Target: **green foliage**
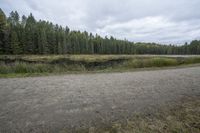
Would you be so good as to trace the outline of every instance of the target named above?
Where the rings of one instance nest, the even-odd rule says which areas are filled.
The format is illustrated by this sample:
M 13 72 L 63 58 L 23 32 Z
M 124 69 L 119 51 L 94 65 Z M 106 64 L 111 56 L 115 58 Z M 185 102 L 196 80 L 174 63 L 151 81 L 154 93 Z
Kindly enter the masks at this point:
M 6 17 L 4 13 L 0 7 L 0 54 L 6 53 L 5 52 L 6 47 L 5 49 L 6 38 Z
M 19 15 L 16 10 L 11 12 L 8 19 L 0 8 L 0 54 L 200 54 L 200 41 L 195 40 L 190 43 L 192 44 L 186 44 L 182 46 L 166 45 L 162 45 L 154 43 L 138 43 L 130 42 L 126 40 L 118 40 L 111 36 L 110 38 L 106 37 L 102 37 L 98 35 L 94 35 L 85 31 L 84 32 L 76 31 L 71 31 L 68 27 L 64 28 L 61 26 L 53 24 L 47 21 L 41 21 L 43 20 L 36 21 L 33 15 L 31 14 L 27 17 L 23 15 L 21 19 Z
M 16 32 L 14 30 L 11 34 L 11 38 L 10 42 L 11 40 L 10 44 L 11 42 L 12 54 L 20 54 L 22 51 L 20 47 L 20 43 L 19 45 L 20 42 L 18 41 L 18 37 Z

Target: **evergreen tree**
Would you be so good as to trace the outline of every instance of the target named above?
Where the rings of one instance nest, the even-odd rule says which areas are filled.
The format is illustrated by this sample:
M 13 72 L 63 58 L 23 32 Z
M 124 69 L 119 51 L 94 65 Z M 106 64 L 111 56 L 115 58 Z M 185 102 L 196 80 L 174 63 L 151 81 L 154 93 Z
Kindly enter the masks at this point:
M 35 31 L 36 27 L 35 25 L 36 21 L 32 14 L 32 12 L 28 17 L 26 22 L 25 29 L 25 35 L 26 33 L 25 40 L 25 44 L 26 42 L 25 47 L 25 53 L 28 54 L 34 54 L 34 52 L 36 48 L 34 44 L 35 34 L 36 34 Z
M 4 13 L 0 7 L 0 54 L 4 54 L 5 52 L 5 48 L 6 36 L 5 38 L 6 34 L 6 17 Z
M 39 54 L 49 54 L 49 49 L 47 41 L 46 33 L 45 33 L 44 29 L 42 29 L 38 32 L 40 33 L 38 39 L 38 46 Z
M 10 40 L 12 52 L 14 54 L 21 54 L 22 53 L 22 49 L 20 47 L 20 43 L 18 39 L 17 34 L 15 31 L 12 31 L 11 34 L 11 40 Z
M 62 54 L 62 49 L 63 51 L 61 43 L 59 41 L 58 43 L 58 54 Z
M 20 19 L 19 15 L 17 11 L 14 12 L 13 10 L 10 14 L 9 19 L 8 17 L 8 22 L 13 26 L 17 26 L 19 23 L 19 19 Z
M 113 37 L 102 37 L 97 34 L 95 36 L 91 33 L 78 31 L 72 31 L 67 27 L 63 28 L 57 24 L 55 25 L 50 22 L 40 20 L 36 21 L 33 15 L 31 14 L 27 17 L 23 15 L 21 19 L 17 11 L 12 11 L 7 19 L 6 15 L 0 8 L 0 54 L 200 54 L 200 41 L 195 40 L 190 43 L 184 43 L 186 44 L 181 46 L 171 45 L 164 45 L 153 43 L 136 43 L 125 40 L 118 40 Z

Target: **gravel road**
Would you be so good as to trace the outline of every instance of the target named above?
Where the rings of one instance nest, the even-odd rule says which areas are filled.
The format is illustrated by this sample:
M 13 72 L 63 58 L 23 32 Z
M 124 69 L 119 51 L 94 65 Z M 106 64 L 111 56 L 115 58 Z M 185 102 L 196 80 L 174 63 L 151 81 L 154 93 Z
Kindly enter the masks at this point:
M 138 112 L 156 108 L 161 105 L 170 104 L 174 104 L 178 102 L 178 100 L 185 96 L 191 96 L 195 95 L 200 97 L 200 67 L 191 67 L 189 68 L 185 68 L 165 70 L 134 72 L 99 74 L 91 74 L 69 75 L 58 76 L 40 77 L 18 78 L 0 79 L 0 132 L 12 133 L 17 132 L 40 132 L 44 131 L 53 132 L 57 132 L 65 128 L 85 127 L 94 125 L 100 123 L 104 123 L 126 118 L 135 112 Z

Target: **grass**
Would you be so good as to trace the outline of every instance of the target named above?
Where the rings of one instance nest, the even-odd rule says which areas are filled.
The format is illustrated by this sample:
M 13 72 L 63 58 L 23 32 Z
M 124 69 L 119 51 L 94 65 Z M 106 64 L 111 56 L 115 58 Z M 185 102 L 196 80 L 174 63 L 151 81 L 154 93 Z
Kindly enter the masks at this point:
M 132 68 L 139 68 L 154 67 L 163 67 L 170 66 L 174 66 L 178 65 L 178 63 L 176 59 L 166 58 L 156 57 L 152 57 L 154 58 L 150 58 L 138 59 L 137 58 L 124 63 L 123 66 L 123 67 Z
M 149 56 L 145 55 L 141 56 L 136 55 L 43 55 L 45 56 L 37 55 L 20 55 L 16 56 L 6 55 L 0 55 L 0 77 L 16 77 L 36 75 L 43 75 L 65 73 L 70 73 L 93 72 L 104 72 L 125 71 L 132 70 L 142 68 L 157 68 L 177 66 L 183 65 L 194 64 L 200 63 L 200 56 L 190 57 L 176 57 L 154 56 Z
M 85 68 L 80 65 L 58 65 L 42 64 L 41 63 L 35 64 L 31 64 L 25 63 L 17 62 L 11 65 L 1 64 L 0 69 L 0 73 L 3 74 L 9 74 L 13 73 L 17 74 L 34 73 L 51 73 L 55 72 L 56 73 L 60 73 L 68 71 L 84 71 Z
M 107 124 L 102 124 L 101 126 L 95 127 L 86 128 L 78 129 L 74 129 L 74 132 L 81 133 L 199 133 L 200 131 L 200 101 L 199 97 L 195 98 L 185 98 L 181 100 L 178 104 L 169 106 L 164 106 L 160 107 L 153 112 L 152 111 L 144 113 L 133 113 L 133 116 L 123 121 L 115 121 L 111 123 Z M 59 133 L 68 133 L 70 129 L 64 129 L 64 130 Z

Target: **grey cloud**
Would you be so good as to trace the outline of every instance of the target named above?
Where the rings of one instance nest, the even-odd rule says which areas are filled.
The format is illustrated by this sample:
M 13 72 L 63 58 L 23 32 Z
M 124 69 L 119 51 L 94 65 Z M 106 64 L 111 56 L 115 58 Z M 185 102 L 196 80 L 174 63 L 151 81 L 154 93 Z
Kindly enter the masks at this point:
M 97 33 L 103 36 L 107 35 L 111 35 L 116 37 L 122 39 L 126 38 L 131 41 L 137 41 L 169 43 L 181 43 L 195 39 L 200 39 L 200 14 L 199 10 L 200 0 L 169 0 L 165 1 L 161 0 L 128 0 L 124 1 L 120 0 L 75 0 L 50 0 L 20 0 L 16 1 L 10 0 L 2 0 L 0 3 L 2 7 L 6 12 L 7 14 L 12 10 L 18 10 L 20 14 L 29 14 L 31 11 L 37 19 L 43 19 L 47 20 L 63 25 L 63 26 L 68 25 L 70 28 L 80 30 L 86 30 L 90 32 Z

